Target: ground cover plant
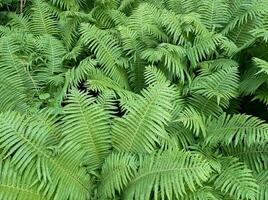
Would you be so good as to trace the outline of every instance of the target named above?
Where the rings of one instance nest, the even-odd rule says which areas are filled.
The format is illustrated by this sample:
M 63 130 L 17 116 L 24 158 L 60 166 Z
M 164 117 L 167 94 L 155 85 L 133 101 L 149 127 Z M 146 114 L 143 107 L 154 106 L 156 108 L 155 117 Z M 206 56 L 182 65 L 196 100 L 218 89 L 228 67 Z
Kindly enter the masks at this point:
M 268 200 L 268 195 L 268 25 L 268 0 L 262 0 L 31 0 L 0 0 L 0 200 L 176 200 Z

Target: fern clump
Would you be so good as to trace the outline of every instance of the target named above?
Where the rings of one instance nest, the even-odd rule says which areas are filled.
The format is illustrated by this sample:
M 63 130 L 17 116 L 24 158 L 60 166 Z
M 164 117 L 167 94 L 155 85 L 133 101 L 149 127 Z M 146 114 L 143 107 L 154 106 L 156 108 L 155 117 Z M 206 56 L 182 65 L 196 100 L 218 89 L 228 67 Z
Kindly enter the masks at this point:
M 268 0 L 262 0 L 120 0 L 52 0 L 12 1 L 0 0 L 0 196 L 1 200 L 189 200 L 268 200 L 268 42 Z

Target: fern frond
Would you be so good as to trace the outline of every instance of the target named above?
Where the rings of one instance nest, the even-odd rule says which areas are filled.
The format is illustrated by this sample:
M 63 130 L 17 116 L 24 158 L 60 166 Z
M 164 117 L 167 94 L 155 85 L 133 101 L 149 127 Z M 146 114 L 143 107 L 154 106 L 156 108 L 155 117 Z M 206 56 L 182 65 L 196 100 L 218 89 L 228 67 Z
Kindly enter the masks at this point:
M 131 10 L 138 1 L 139 3 L 139 0 L 121 0 L 120 5 L 118 8 L 118 10 L 123 11 L 129 11 L 130 8 Z
M 229 68 L 221 69 L 214 73 L 209 74 L 211 73 L 204 72 L 202 73 L 194 79 L 192 84 L 192 88 L 196 93 L 201 94 L 209 98 L 217 98 L 217 102 L 220 103 L 221 99 L 226 100 L 228 100 L 237 95 L 238 85 L 238 71 L 237 67 L 231 67 Z
M 268 105 L 268 95 L 266 91 L 267 91 L 267 85 L 266 85 L 262 87 L 255 93 L 255 97 L 251 100 L 255 101 L 253 100 L 258 100 L 263 103 L 263 104 Z
M 26 200 L 30 199 L 41 200 L 45 200 L 46 198 L 38 190 L 38 189 L 34 183 L 35 182 L 34 178 L 30 177 L 27 177 L 22 175 L 15 170 L 11 164 L 9 159 L 4 160 L 6 161 L 1 160 L 0 163 L 0 189 L 1 187 L 0 194 L 0 198 L 3 199 L 15 199 Z
M 230 59 L 220 58 L 219 59 L 204 61 L 200 63 L 199 64 L 201 68 L 209 71 L 210 72 L 219 71 L 217 70 L 223 69 L 235 67 L 238 67 L 238 63 L 234 60 Z
M 261 172 L 256 176 L 257 182 L 259 185 L 259 187 L 257 199 L 262 200 L 264 200 L 268 198 L 268 174 L 267 170 Z
M 19 173 L 23 173 L 26 176 L 32 177 L 34 173 L 40 182 L 41 180 L 40 188 L 44 190 L 44 194 L 48 197 L 54 196 L 54 199 L 58 200 L 65 199 L 86 199 L 89 193 L 88 189 L 89 177 L 86 173 L 86 170 L 80 166 L 84 153 L 78 145 L 71 143 L 67 143 L 61 146 L 59 155 L 53 156 L 51 150 L 54 146 L 49 139 L 49 134 L 46 126 L 44 126 L 36 121 L 33 121 L 33 118 L 29 118 L 14 112 L 0 113 L 0 145 L 2 149 L 2 155 L 6 158 L 11 157 L 10 162 Z
M 53 16 L 51 13 L 47 4 L 41 0 L 35 0 L 33 3 L 31 16 L 31 20 L 30 24 L 31 30 L 34 34 L 39 35 L 48 34 L 55 35 L 59 32 L 57 28 L 56 22 L 53 18 Z
M 98 7 L 94 9 L 92 13 L 92 17 L 97 21 L 96 25 L 101 28 L 112 28 L 118 25 L 123 25 L 127 23 L 127 19 L 124 13 L 114 9 L 109 9 L 101 7 Z
M 203 34 L 199 36 L 195 37 L 195 39 L 193 45 L 187 48 L 186 49 L 187 55 L 190 61 L 191 61 L 192 67 L 196 67 L 196 64 L 202 60 L 204 58 L 205 58 L 213 53 L 216 49 L 217 44 L 219 43 L 221 38 L 216 34 L 207 33 L 209 34 Z
M 236 44 L 236 45 L 239 49 L 237 50 L 240 51 L 248 47 L 254 43 L 256 39 L 252 33 L 252 31 L 255 27 L 256 29 L 256 21 L 250 20 L 238 27 L 236 27 L 231 31 L 228 33 L 227 37 Z
M 105 75 L 103 72 L 97 69 L 95 69 L 91 71 L 88 77 L 88 79 L 86 83 L 88 89 L 98 92 L 101 92 L 112 91 L 116 94 L 122 99 L 136 99 L 136 97 L 137 95 L 133 92 L 129 90 L 124 88 L 124 87 Z
M 69 72 L 69 78 L 68 83 L 69 81 L 69 85 L 68 89 L 73 88 L 71 87 L 76 87 L 81 83 L 87 79 L 91 75 L 93 70 L 96 65 L 96 61 L 90 58 L 86 58 L 86 59 L 80 61 L 79 65 L 75 68 L 70 69 Z
M 253 30 L 252 31 L 251 33 L 255 36 L 253 37 L 259 38 L 265 43 L 267 43 L 268 41 L 268 30 L 261 28 L 257 28 Z
M 42 83 L 45 85 L 47 83 L 55 86 L 63 84 L 63 77 L 59 76 L 59 74 L 64 72 L 65 70 L 63 66 L 63 59 L 62 59 L 66 54 L 67 52 L 62 42 L 54 37 L 53 36 L 45 35 L 47 36 L 43 36 L 39 37 L 37 46 L 38 50 L 45 61 L 45 66 L 43 67 L 39 67 L 39 69 L 37 69 L 37 79 Z
M 137 159 L 134 155 L 126 153 L 112 153 L 105 159 L 105 163 L 103 165 L 101 175 L 101 183 L 99 191 L 99 193 L 102 198 L 105 197 L 109 197 L 111 198 L 115 196 L 115 192 L 121 193 L 124 188 L 131 180 L 136 173 L 137 167 Z
M 8 16 L 12 19 L 9 21 L 9 25 L 12 27 L 17 28 L 26 32 L 29 32 L 30 30 L 30 21 L 29 17 L 21 15 L 18 15 L 14 13 L 12 13 Z
M 194 12 L 197 10 L 197 6 L 198 4 L 196 0 L 167 0 L 166 5 L 167 3 L 167 8 L 171 9 L 172 11 L 177 13 L 178 14 L 186 14 Z
M 122 50 L 117 43 L 117 41 L 111 36 L 106 31 L 98 29 L 96 26 L 94 26 L 87 24 L 83 24 L 81 27 L 81 35 L 82 33 L 81 39 L 85 44 L 89 45 L 89 47 L 93 52 L 96 56 L 98 60 L 102 65 L 104 71 L 107 75 L 111 77 L 116 81 L 124 85 L 126 84 L 125 75 L 123 70 L 120 66 L 119 63 L 120 64 L 119 58 L 120 58 L 122 54 Z
M 219 105 L 216 100 L 217 99 L 210 99 L 200 94 L 193 94 L 193 95 L 185 99 L 185 101 L 187 101 L 189 105 L 199 112 L 204 114 L 206 116 L 214 116 L 216 117 L 222 114 L 223 112 L 223 108 L 227 106 L 223 104 L 223 103 Z
M 32 79 L 31 75 L 25 66 L 25 62 L 21 58 L 20 54 L 21 48 L 20 44 L 11 37 L 6 36 L 0 39 L 0 81 L 0 93 L 1 97 L 0 103 L 1 107 L 1 111 L 13 110 L 15 109 L 21 111 L 25 111 L 29 108 L 28 105 L 27 95 L 31 96 L 32 88 L 35 88 Z M 9 89 L 12 88 L 12 90 Z
M 140 153 L 150 152 L 154 151 L 156 143 L 159 143 L 159 137 L 165 138 L 164 126 L 170 118 L 170 114 L 168 112 L 171 108 L 171 103 L 173 91 L 167 82 L 161 84 L 156 84 L 153 86 L 146 89 L 142 90 L 141 95 L 133 104 L 128 114 L 121 118 L 116 120 L 113 126 L 112 132 L 113 134 L 113 143 L 115 148 L 121 151 L 142 152 Z
M 245 73 L 241 75 L 241 80 L 239 86 L 239 91 L 242 95 L 246 95 L 253 94 L 265 83 L 267 79 L 267 75 L 264 73 L 258 73 L 259 70 L 256 67 L 252 66 L 252 67 L 244 72 Z
M 225 158 L 227 159 L 222 159 L 222 170 L 218 177 L 217 176 L 214 182 L 214 186 L 216 189 L 220 189 L 223 193 L 232 196 L 230 197 L 234 197 L 237 199 L 255 199 L 257 195 L 257 191 L 258 187 L 256 180 L 253 176 L 252 171 L 246 168 L 246 167 L 243 163 L 239 162 L 235 159 L 231 158 Z
M 220 195 L 216 194 L 218 193 L 213 190 L 214 189 L 208 186 L 204 186 L 199 188 L 196 191 L 188 193 L 184 196 L 180 198 L 177 199 L 179 200 L 218 200 L 220 199 Z
M 219 143 L 226 145 L 234 144 L 235 145 L 242 144 L 247 146 L 251 146 L 255 144 L 261 145 L 267 143 L 267 135 L 268 125 L 264 121 L 257 118 L 249 115 L 241 114 L 231 115 L 223 114 L 217 119 L 212 119 L 207 122 L 207 132 L 208 136 L 205 141 L 208 145 L 216 145 Z
M 120 31 L 120 34 L 122 42 L 123 50 L 126 51 L 127 55 L 133 57 L 134 61 L 137 59 L 138 55 L 144 48 L 144 44 L 140 41 L 139 41 L 138 37 L 138 33 L 137 32 L 130 29 L 129 27 L 125 26 L 121 26 L 117 29 Z
M 267 170 L 268 168 L 268 146 L 266 145 L 257 145 L 259 144 L 249 147 L 246 147 L 242 145 L 234 146 L 229 146 L 224 148 L 225 151 L 227 155 L 233 156 L 237 157 L 247 165 L 247 167 L 255 171 L 259 172 L 263 170 Z
M 158 11 L 156 7 L 151 4 L 146 3 L 142 3 L 134 10 L 128 21 L 128 26 L 131 30 L 139 32 L 138 33 L 140 41 L 141 40 L 145 42 L 148 42 L 145 40 L 152 40 L 147 36 L 152 36 L 160 41 L 167 41 L 167 36 L 162 32 L 158 26 L 156 19 L 158 18 Z
M 208 30 L 213 31 L 217 30 L 227 23 L 227 21 L 229 17 L 228 6 L 226 0 L 202 0 L 199 5 L 198 8 L 198 13 L 200 14 L 202 23 L 206 26 Z
M 264 60 L 257 58 L 253 58 L 253 61 L 254 63 L 259 69 L 257 73 L 257 74 L 262 73 L 266 74 L 267 76 L 268 74 L 268 62 L 267 62 Z
M 185 73 L 187 73 L 187 72 L 184 65 L 186 64 L 184 63 L 186 56 L 186 52 L 184 48 L 179 46 L 174 45 L 167 43 L 161 43 L 155 48 L 154 49 L 150 48 L 147 49 L 140 54 L 142 54 L 142 58 L 152 63 L 153 64 L 158 62 L 163 61 L 164 65 L 173 76 L 175 75 L 179 77 L 183 82 L 185 78 Z
M 264 14 L 267 9 L 267 2 L 264 1 L 266 0 L 259 1 L 255 1 L 255 0 L 247 2 L 246 2 L 242 0 L 237 0 L 229 3 L 229 11 L 231 15 L 229 19 L 229 21 L 222 31 L 223 34 L 225 35 L 235 28 L 235 26 L 239 28 L 242 24 L 246 23 L 250 20 L 258 18 L 260 14 Z
M 62 131 L 63 129 L 64 140 L 70 141 L 74 141 L 81 144 L 81 145 L 86 151 L 84 162 L 88 167 L 92 170 L 99 168 L 102 163 L 105 156 L 109 153 L 110 145 L 110 137 L 109 114 L 107 111 L 103 110 L 101 106 L 95 103 L 93 98 L 87 98 L 86 94 L 80 92 L 74 89 L 68 97 L 67 101 L 68 105 L 64 107 L 63 113 L 64 115 L 63 120 L 63 124 Z
M 187 152 L 183 152 L 176 150 L 168 151 L 161 154 L 145 156 L 141 163 L 140 167 L 136 175 L 127 186 L 125 194 L 125 199 L 138 199 L 149 200 L 151 195 L 153 199 L 179 199 L 180 196 L 184 196 L 186 194 L 186 190 L 195 191 L 197 190 L 197 186 L 202 186 L 202 182 L 208 179 L 212 171 L 207 161 L 200 156 Z
M 168 136 L 167 138 L 163 140 L 163 149 L 175 149 L 173 148 L 180 149 L 185 149 L 191 145 L 194 141 L 194 134 L 190 130 L 186 128 L 181 124 L 175 122 L 173 123 L 169 123 L 167 127 L 165 128 L 167 132 Z
M 205 119 L 203 115 L 197 112 L 194 108 L 190 107 L 186 107 L 180 114 L 177 120 L 176 120 L 172 122 L 177 122 L 182 123 L 184 127 L 188 128 L 194 132 L 196 136 L 199 136 L 200 132 L 205 138 L 206 134 Z
M 82 6 L 85 2 L 85 0 L 51 0 L 49 1 L 53 3 L 52 4 L 64 10 L 70 10 L 74 11 L 78 10 L 80 6 Z

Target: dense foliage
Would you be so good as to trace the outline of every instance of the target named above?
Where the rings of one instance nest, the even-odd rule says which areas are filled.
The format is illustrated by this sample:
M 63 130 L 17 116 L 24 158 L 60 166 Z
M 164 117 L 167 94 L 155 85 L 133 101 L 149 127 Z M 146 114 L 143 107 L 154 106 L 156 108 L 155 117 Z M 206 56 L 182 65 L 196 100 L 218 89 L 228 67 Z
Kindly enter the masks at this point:
M 0 0 L 0 7 L 0 153 L 0 200 L 7 200 L 117 200 L 174 200 L 268 200 L 268 195 L 268 53 L 268 0 L 53 0 L 22 0 L 18 1 Z

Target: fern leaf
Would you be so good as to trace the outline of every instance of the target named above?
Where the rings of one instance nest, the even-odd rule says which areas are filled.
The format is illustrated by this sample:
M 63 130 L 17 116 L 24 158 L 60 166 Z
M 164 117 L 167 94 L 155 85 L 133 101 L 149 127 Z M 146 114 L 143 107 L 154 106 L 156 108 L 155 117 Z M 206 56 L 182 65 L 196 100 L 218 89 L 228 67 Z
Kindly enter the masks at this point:
M 210 74 L 204 72 L 193 81 L 192 86 L 193 89 L 196 93 L 201 94 L 209 98 L 213 98 L 211 97 L 217 98 L 217 102 L 220 103 L 221 99 L 225 100 L 229 100 L 231 98 L 236 96 L 238 88 L 238 71 L 237 67 L 230 67 L 232 68 L 228 68 L 222 69 L 214 73 Z
M 267 161 L 268 155 L 268 149 L 267 145 L 255 145 L 250 147 L 246 147 L 242 145 L 239 145 L 235 147 L 233 146 L 226 147 L 224 148 L 227 154 L 228 155 L 237 157 L 247 165 L 247 167 L 255 171 L 260 172 L 260 171 L 268 169 L 268 164 L 267 166 L 268 160 Z
M 106 74 L 114 79 L 114 80 L 123 85 L 126 85 L 126 78 L 122 68 L 119 65 L 119 59 L 122 55 L 122 51 L 115 40 L 106 32 L 88 24 L 83 24 L 81 27 L 82 40 L 85 44 L 89 45 L 89 47 L 93 52 L 96 56 L 98 60 L 103 65 L 103 69 Z
M 102 197 L 109 197 L 111 198 L 115 196 L 115 192 L 117 191 L 117 192 L 121 193 L 125 186 L 126 186 L 136 173 L 137 167 L 137 159 L 133 155 L 125 153 L 114 153 L 110 155 L 105 159 L 105 162 L 102 168 L 101 179 L 101 183 L 99 192 Z
M 89 179 L 85 169 L 80 166 L 84 153 L 79 146 L 72 143 L 67 143 L 61 146 L 59 155 L 54 157 L 51 152 L 54 146 L 49 139 L 49 134 L 46 126 L 35 121 L 31 118 L 26 117 L 13 112 L 9 112 L 7 113 L 1 113 L 0 118 L 0 128 L 1 132 L 0 137 L 0 145 L 3 151 L 1 152 L 5 159 L 12 156 L 10 160 L 15 169 L 18 173 L 22 173 L 26 176 L 32 177 L 34 173 L 40 182 L 41 180 L 40 188 L 44 189 L 44 194 L 49 197 L 55 196 L 54 199 L 58 200 L 70 198 L 71 199 L 86 199 L 89 193 L 88 189 Z
M 257 195 L 257 192 L 258 186 L 255 179 L 254 178 L 252 173 L 251 170 L 247 169 L 243 163 L 237 161 L 236 159 L 227 158 L 222 160 L 222 171 L 219 175 L 215 180 L 214 183 L 214 187 L 221 190 L 223 193 L 228 194 L 238 199 L 242 198 L 243 199 L 255 199 Z
M 165 136 L 164 126 L 170 118 L 170 116 L 168 112 L 171 108 L 171 103 L 173 90 L 168 83 L 164 83 L 158 84 L 143 90 L 140 97 L 134 102 L 128 114 L 121 118 L 116 120 L 113 127 L 113 139 L 114 147 L 120 151 L 143 152 L 147 152 L 149 153 L 153 151 L 156 143 L 160 143 L 158 137 L 164 138 Z
M 229 17 L 228 6 L 225 0 L 216 0 L 218 1 L 210 0 L 204 0 L 200 2 L 200 4 L 198 8 L 198 13 L 200 13 L 202 22 L 206 26 L 208 30 L 213 31 L 218 29 L 222 27 L 223 25 L 227 23 L 228 17 Z
M 2 159 L 0 162 L 0 178 L 1 176 L 0 183 L 0 198 L 3 199 L 13 199 L 28 200 L 26 199 L 44 200 L 46 199 L 38 190 L 35 183 L 33 186 L 34 178 L 24 176 L 19 173 L 15 170 L 11 164 L 9 159 L 8 159 L 4 161 Z
M 109 153 L 110 143 L 110 137 L 109 133 L 110 129 L 109 122 L 109 114 L 99 105 L 95 103 L 93 98 L 88 99 L 86 94 L 73 90 L 69 96 L 67 101 L 68 105 L 64 109 L 63 125 L 62 129 L 65 140 L 70 141 L 74 141 L 81 144 L 81 145 L 86 151 L 84 163 L 89 166 L 91 170 L 97 169 L 102 163 L 105 156 Z
M 256 177 L 257 181 L 259 185 L 259 187 L 257 199 L 262 200 L 264 200 L 268 198 L 268 181 L 267 176 L 268 178 L 267 174 L 268 176 L 267 170 L 260 172 Z
M 198 185 L 202 187 L 202 182 L 208 179 L 212 171 L 207 161 L 198 155 L 187 152 L 183 152 L 176 150 L 172 151 L 168 151 L 161 154 L 147 156 L 142 160 L 141 165 L 136 175 L 127 186 L 125 197 L 127 199 L 138 199 L 149 200 L 151 195 L 153 199 L 177 199 L 185 194 L 187 188 L 191 191 L 196 191 Z
M 30 24 L 31 30 L 34 34 L 39 35 L 47 34 L 56 35 L 58 32 L 56 22 L 53 18 L 53 16 L 49 10 L 48 5 L 44 2 L 40 0 L 35 0 L 32 9 L 31 20 Z
M 207 130 L 208 136 L 206 139 L 206 143 L 210 145 L 216 145 L 217 143 L 221 143 L 225 145 L 233 144 L 235 145 L 242 144 L 248 146 L 252 146 L 254 143 L 259 145 L 267 143 L 267 133 L 268 125 L 264 123 L 264 121 L 257 118 L 249 115 L 241 114 L 231 115 L 223 114 L 217 119 L 212 119 L 207 122 Z
M 38 72 L 37 78 L 41 83 L 46 84 L 48 83 L 55 86 L 60 85 L 63 83 L 63 77 L 59 76 L 59 74 L 64 72 L 65 70 L 63 67 L 63 61 L 62 59 L 65 55 L 67 53 L 65 48 L 61 41 L 58 40 L 52 36 L 43 36 L 39 38 L 38 45 L 38 49 L 44 59 L 45 61 L 46 59 L 45 67 L 41 67 L 37 70 Z
M 197 137 L 201 132 L 204 137 L 206 136 L 206 134 L 205 119 L 203 115 L 197 112 L 194 108 L 190 107 L 186 107 L 180 114 L 177 120 L 173 121 L 174 122 L 178 122 L 182 123 L 184 127 L 191 129 L 195 134 Z

